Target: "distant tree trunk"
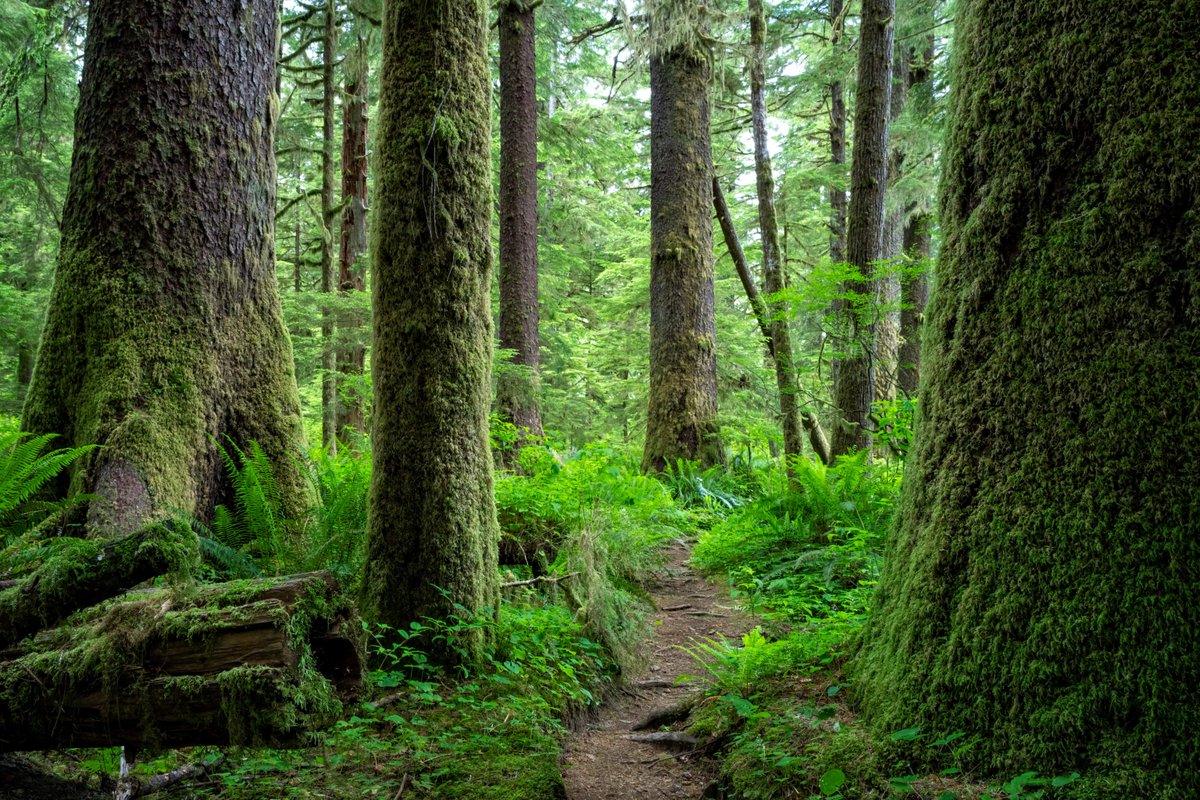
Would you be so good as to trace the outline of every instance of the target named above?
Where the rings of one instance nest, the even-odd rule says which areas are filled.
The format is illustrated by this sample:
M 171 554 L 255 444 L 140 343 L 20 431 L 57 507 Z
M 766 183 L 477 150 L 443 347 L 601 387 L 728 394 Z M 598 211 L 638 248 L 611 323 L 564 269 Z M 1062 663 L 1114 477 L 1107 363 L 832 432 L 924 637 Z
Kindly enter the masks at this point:
M 831 164 L 838 177 L 828 187 L 831 209 L 830 260 L 835 263 L 843 262 L 846 257 L 846 214 L 847 204 L 846 191 L 841 177 L 846 161 L 846 130 L 847 116 L 843 84 L 835 80 L 829 84 L 831 102 L 830 111 L 830 144 Z M 844 0 L 830 0 L 831 45 L 837 52 L 844 27 Z
M 896 189 L 902 175 L 906 153 L 896 138 L 889 135 L 886 197 L 882 257 L 888 262 L 877 280 L 877 301 L 879 308 L 874 336 L 875 400 L 892 400 L 897 396 L 899 352 L 901 347 L 900 320 L 901 283 L 899 271 L 904 251 L 904 238 L 907 202 Z M 889 124 L 895 124 L 903 114 L 907 102 L 911 59 L 907 48 L 896 47 L 893 54 L 889 111 Z
M 1083 773 L 1077 797 L 1187 800 L 1200 784 L 1200 655 L 1197 565 L 1200 561 L 1200 415 L 1197 411 L 1200 316 L 1200 63 L 1196 56 L 1200 2 L 965 1 L 956 5 L 955 54 L 941 197 L 942 251 L 927 324 L 917 436 L 879 590 L 853 672 L 865 719 L 883 737 L 900 727 L 966 732 L 982 780 L 1034 768 L 1044 775 Z
M 335 203 L 335 91 L 336 47 L 338 30 L 336 0 L 326 0 L 324 12 L 324 33 L 322 41 L 322 124 L 321 251 L 321 291 L 325 296 L 335 291 L 334 239 L 334 226 L 337 210 Z M 337 443 L 338 395 L 337 390 L 337 354 L 334 344 L 335 321 L 333 312 L 328 306 L 321 309 L 322 397 L 322 445 L 332 453 L 336 453 Z
M 491 272 L 490 85 L 485 6 L 481 1 L 435 0 L 429 3 L 390 3 L 385 6 L 372 248 L 374 313 L 373 376 L 373 460 L 367 559 L 363 582 L 363 616 L 398 628 L 428 617 L 444 619 L 455 613 L 456 602 L 474 612 L 497 606 L 497 526 L 493 495 L 493 470 L 488 438 L 492 336 L 490 292 Z M 452 662 L 459 656 L 444 642 L 423 642 L 439 661 Z
M 906 267 L 901 282 L 900 350 L 898 356 L 897 387 L 910 397 L 915 395 L 919 386 L 922 328 L 929 291 L 928 265 L 932 250 L 932 215 L 919 207 L 912 211 L 904 227 L 902 250 Z M 911 50 L 909 54 L 908 83 L 916 112 L 928 111 L 933 102 L 932 89 L 928 84 L 934 55 L 934 38 L 930 34 L 926 39 L 923 53 L 919 57 Z
M 523 0 L 505 0 L 500 6 L 498 23 L 500 46 L 500 115 L 501 131 L 499 208 L 500 212 L 499 262 L 500 266 L 499 346 L 514 351 L 512 363 L 523 369 L 502 371 L 497 384 L 497 406 L 522 432 L 516 446 L 525 443 L 525 431 L 537 437 L 543 434 L 538 398 L 539 369 L 537 215 L 537 111 L 533 6 Z
M 898 386 L 908 396 L 914 396 L 918 392 L 920 375 L 922 330 L 929 291 L 927 274 L 923 270 L 917 274 L 907 278 L 901 284 L 901 300 L 902 304 L 900 327 L 901 343 L 898 359 Z M 930 214 L 920 213 L 911 218 L 904 228 L 904 255 L 909 264 L 928 262 L 931 254 Z
M 369 58 L 367 37 L 359 34 L 354 52 L 347 55 L 344 61 L 345 88 L 343 100 L 342 199 L 343 204 L 340 239 L 338 287 L 340 292 L 364 292 L 366 287 L 365 270 L 358 262 L 368 245 L 367 211 L 368 189 Z M 348 340 L 339 347 L 337 365 L 339 388 L 339 400 L 336 427 L 339 436 L 364 429 L 364 414 L 359 382 L 365 368 L 365 345 Z M 361 325 L 358 321 L 344 318 L 338 324 L 346 337 Z
M 659 471 L 679 459 L 691 459 L 707 466 L 725 461 L 718 435 L 712 228 L 712 168 L 709 96 L 711 76 L 710 55 L 694 20 L 703 18 L 680 13 L 669 3 L 658 0 L 652 6 L 651 36 L 656 40 L 650 60 L 651 110 L 651 190 L 650 385 L 646 440 L 642 464 L 644 471 Z
M 887 179 L 888 117 L 890 102 L 894 0 L 864 0 L 860 34 L 848 237 L 847 242 L 847 261 L 857 269 L 861 277 L 847 283 L 844 290 L 861 296 L 860 304 L 870 305 L 874 297 L 873 263 L 881 258 L 883 250 L 884 199 Z M 840 418 L 833 434 L 832 448 L 835 456 L 870 446 L 869 415 L 874 389 L 871 357 L 874 327 L 870 309 L 860 309 L 850 302 L 841 312 L 847 333 L 834 381 L 834 403 Z
M 785 288 L 775 207 L 773 174 L 768 142 L 765 80 L 766 36 L 766 21 L 762 0 L 749 0 L 751 48 L 750 71 L 752 118 L 759 223 L 763 255 L 764 288 L 768 295 L 775 295 Z M 769 316 L 770 338 L 777 385 L 787 474 L 793 475 L 792 458 L 800 455 L 802 451 L 795 373 L 788 320 L 788 303 L 776 300 L 771 303 Z
M 90 531 L 99 535 L 131 532 L 150 519 L 180 512 L 205 520 L 215 503 L 231 498 L 213 438 L 226 436 L 240 444 L 256 439 L 273 461 L 285 511 L 299 517 L 309 496 L 292 454 L 303 440 L 291 349 L 282 318 L 274 260 L 275 167 L 273 146 L 276 18 L 273 3 L 249 4 L 238 14 L 227 4 L 158 0 L 92 0 L 90 11 L 70 185 L 64 213 L 62 244 L 40 351 L 24 412 L 24 430 L 61 433 L 61 446 L 98 443 L 104 446 L 71 470 L 69 491 L 95 494 L 86 518 Z

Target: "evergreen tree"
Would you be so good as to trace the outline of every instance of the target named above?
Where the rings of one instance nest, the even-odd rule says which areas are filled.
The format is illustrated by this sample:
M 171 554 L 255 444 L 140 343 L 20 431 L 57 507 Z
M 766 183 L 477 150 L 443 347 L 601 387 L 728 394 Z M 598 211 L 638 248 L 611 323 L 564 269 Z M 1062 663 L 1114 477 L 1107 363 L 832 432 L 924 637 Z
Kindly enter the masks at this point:
M 1195 57 L 1200 7 L 1198 0 L 1129 3 L 964 0 L 958 4 L 950 122 L 941 204 L 944 238 L 936 290 L 929 309 L 916 449 L 874 611 L 856 669 L 862 706 L 879 731 L 914 726 L 980 735 L 971 757 L 996 770 L 1079 771 L 1095 779 L 1088 797 L 1190 799 L 1200 784 L 1200 719 L 1197 579 L 1200 507 L 1200 414 L 1196 414 L 1200 321 L 1200 61 Z
M 362 595 L 364 617 L 399 628 L 426 617 L 446 618 L 455 613 L 456 603 L 474 612 L 496 605 L 498 536 L 488 435 L 492 336 L 490 300 L 491 260 L 490 89 L 485 6 L 482 0 L 395 1 L 385 5 L 375 212 L 372 243 L 374 318 L 373 381 L 373 462 L 367 556 Z M 437 659 L 448 662 L 460 657 L 446 642 L 427 642 Z
M 655 0 L 650 4 L 651 174 L 650 385 L 646 438 L 642 466 L 645 471 L 661 470 L 678 459 L 693 459 L 707 465 L 724 461 L 717 425 L 717 390 L 712 228 L 712 165 L 709 94 L 712 67 L 705 27 L 706 8 L 702 0 Z
M 62 445 L 103 444 L 73 469 L 70 490 L 98 495 L 88 510 L 89 529 L 100 534 L 133 530 L 147 519 L 179 511 L 203 518 L 229 490 L 213 438 L 258 442 L 275 463 L 283 507 L 297 517 L 306 506 L 307 494 L 291 453 L 302 437 L 289 340 L 283 326 L 273 262 L 276 16 L 273 4 L 254 4 L 236 13 L 231 5 L 162 0 L 92 0 L 68 195 L 63 215 L 62 242 L 46 325 L 24 413 L 24 430 L 62 434 Z

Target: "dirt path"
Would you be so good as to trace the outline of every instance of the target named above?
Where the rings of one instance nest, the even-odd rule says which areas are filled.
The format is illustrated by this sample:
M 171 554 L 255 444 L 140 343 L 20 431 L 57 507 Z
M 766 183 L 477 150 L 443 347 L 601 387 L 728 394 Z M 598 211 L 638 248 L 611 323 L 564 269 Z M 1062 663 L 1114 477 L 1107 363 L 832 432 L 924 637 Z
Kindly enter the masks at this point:
M 693 690 L 687 686 L 676 686 L 674 680 L 682 675 L 696 675 L 702 670 L 691 655 L 679 647 L 708 638 L 738 638 L 753 624 L 750 618 L 738 612 L 720 589 L 696 575 L 686 564 L 690 549 L 677 544 L 668 551 L 668 564 L 658 584 L 651 589 L 657 610 L 653 617 L 655 634 L 649 645 L 646 671 L 630 679 L 629 690 L 606 703 L 584 731 L 571 737 L 565 745 L 563 772 L 569 800 L 653 800 L 657 798 L 687 798 L 716 797 L 714 783 L 716 776 L 714 766 L 698 756 L 687 755 L 687 747 L 669 747 L 630 740 L 631 728 L 646 719 L 652 712 L 675 706 Z

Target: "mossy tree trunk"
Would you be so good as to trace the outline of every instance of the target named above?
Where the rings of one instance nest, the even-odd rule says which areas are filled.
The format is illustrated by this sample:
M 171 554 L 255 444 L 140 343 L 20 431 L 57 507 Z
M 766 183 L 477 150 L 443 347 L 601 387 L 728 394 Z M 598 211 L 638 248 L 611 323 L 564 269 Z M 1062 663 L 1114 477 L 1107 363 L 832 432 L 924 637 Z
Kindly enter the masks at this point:
M 916 447 L 874 612 L 855 671 L 863 710 L 880 732 L 914 725 L 981 735 L 971 758 L 1005 776 L 1021 770 L 1111 776 L 1087 797 L 1192 798 L 1200 781 L 1200 654 L 1196 564 L 1200 564 L 1197 378 L 1200 368 L 1200 111 L 1200 2 L 966 1 L 957 6 L 953 89 L 941 203 L 944 243 L 928 319 Z
M 707 10 L 700 1 L 685 9 L 668 0 L 656 0 L 650 5 L 652 48 L 650 59 L 651 117 L 651 172 L 650 389 L 643 471 L 659 471 L 681 459 L 695 460 L 706 466 L 725 461 L 718 435 L 712 217 L 712 166 L 710 120 L 711 59 L 703 23 Z
M 228 486 L 213 438 L 227 436 L 238 444 L 256 439 L 273 460 L 286 512 L 299 516 L 309 497 L 292 454 L 303 440 L 290 343 L 283 323 L 274 266 L 275 13 L 272 3 L 192 3 L 181 0 L 96 0 L 91 4 L 69 192 L 64 212 L 62 243 L 47 320 L 22 423 L 27 431 L 61 433 L 63 446 L 96 443 L 104 446 L 73 469 L 63 490 L 96 494 L 87 511 L 90 532 L 99 535 L 131 532 L 153 518 L 179 511 L 206 519 L 214 503 L 227 499 Z
M 839 327 L 845 332 L 839 346 L 842 351 L 834 376 L 834 404 L 839 418 L 833 432 L 832 447 L 835 456 L 870 446 L 869 416 L 874 394 L 873 343 L 875 286 L 874 265 L 883 255 L 884 199 L 887 180 L 888 124 L 891 89 L 891 72 L 895 0 L 864 0 L 860 31 L 853 155 L 846 258 L 860 276 L 845 283 L 844 292 L 857 298 L 849 300 L 839 309 Z
M 499 6 L 500 86 L 500 115 L 501 133 L 499 206 L 500 220 L 499 247 L 500 277 L 499 346 L 514 351 L 512 362 L 519 369 L 503 371 L 497 383 L 497 406 L 521 431 L 517 446 L 525 442 L 525 433 L 540 437 L 543 433 L 538 397 L 538 377 L 540 360 L 538 294 L 537 215 L 537 110 L 533 5 L 523 0 L 506 0 Z
M 335 0 L 326 0 L 323 16 L 322 59 L 322 173 L 321 196 L 321 290 L 324 295 L 332 294 L 335 288 L 334 229 L 338 211 L 335 202 L 335 137 L 336 50 L 338 30 L 338 15 Z M 322 395 L 322 445 L 336 454 L 337 446 L 338 395 L 337 388 L 337 351 L 334 343 L 335 327 L 334 311 L 327 306 L 321 310 Z
M 766 57 L 766 19 L 762 0 L 749 0 L 751 51 L 749 65 L 758 214 L 763 258 L 764 287 L 768 295 L 776 295 L 784 290 L 786 284 L 780 247 L 774 195 L 774 183 L 767 129 L 765 61 Z M 793 354 L 788 317 L 789 308 L 787 302 L 771 299 L 769 317 L 771 352 L 776 376 L 786 469 L 790 476 L 793 472 L 791 459 L 802 455 L 802 440 Z
M 847 200 L 843 174 L 846 162 L 846 132 L 847 114 L 844 87 L 840 80 L 834 80 L 829 84 L 830 98 L 830 147 L 831 169 L 835 171 L 835 178 L 828 187 L 831 208 L 830 225 L 830 258 L 833 263 L 845 261 Z M 835 52 L 839 52 L 839 45 L 844 28 L 845 12 L 843 0 L 830 0 L 829 9 L 831 26 L 830 43 Z
M 373 458 L 367 561 L 363 583 L 364 617 L 398 627 L 426 617 L 449 618 L 458 603 L 475 612 L 495 605 L 498 592 L 497 547 L 498 539 L 488 427 L 492 336 L 490 298 L 490 89 L 485 6 L 482 1 L 390 2 L 385 10 L 380 112 L 376 152 L 377 182 L 372 244 L 374 316 L 373 379 L 374 393 Z M 440 643 L 428 642 L 437 659 L 453 662 L 457 656 Z
M 345 56 L 343 63 L 345 78 L 343 101 L 342 160 L 342 210 L 339 255 L 338 288 L 340 292 L 364 292 L 366 288 L 366 269 L 358 263 L 368 246 L 367 208 L 368 196 L 369 53 L 366 33 L 358 32 L 354 49 Z M 364 414 L 360 380 L 365 368 L 365 346 L 359 341 L 343 341 L 337 351 L 338 397 L 336 428 L 339 436 L 344 437 L 350 431 L 364 431 Z M 349 339 L 355 330 L 361 330 L 362 322 L 343 316 L 338 325 L 343 339 Z

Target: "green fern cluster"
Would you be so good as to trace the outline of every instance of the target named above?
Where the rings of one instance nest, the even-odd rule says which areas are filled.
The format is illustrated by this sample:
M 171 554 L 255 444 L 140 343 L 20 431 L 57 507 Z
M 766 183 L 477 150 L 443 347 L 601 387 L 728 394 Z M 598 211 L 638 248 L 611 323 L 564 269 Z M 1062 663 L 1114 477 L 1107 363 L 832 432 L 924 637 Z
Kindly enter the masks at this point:
M 56 438 L 55 434 L 33 435 L 14 431 L 0 434 L 0 533 L 5 541 L 54 512 L 63 510 L 63 504 L 33 500 L 39 491 L 51 480 L 75 461 L 94 449 L 94 446 L 60 448 L 44 452 L 47 446 Z

